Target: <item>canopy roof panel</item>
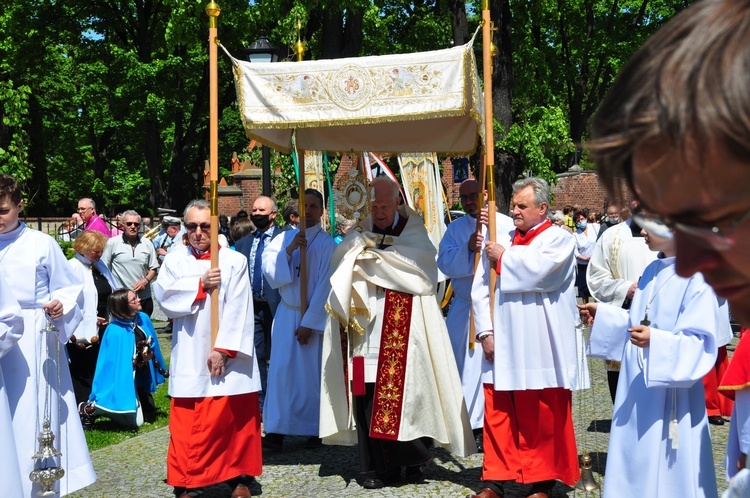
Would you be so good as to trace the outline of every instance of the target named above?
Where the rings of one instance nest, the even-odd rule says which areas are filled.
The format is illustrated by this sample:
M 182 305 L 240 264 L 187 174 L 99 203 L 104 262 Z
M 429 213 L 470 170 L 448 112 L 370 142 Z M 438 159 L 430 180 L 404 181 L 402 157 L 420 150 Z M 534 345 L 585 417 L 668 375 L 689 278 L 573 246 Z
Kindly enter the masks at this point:
M 473 153 L 484 134 L 483 123 L 484 111 L 476 64 L 471 44 L 448 49 L 419 53 L 327 60 L 258 64 L 233 59 L 237 96 L 247 136 L 273 148 L 287 152 L 291 149 L 292 132 L 296 129 L 296 143 L 301 149 L 343 152 L 432 152 L 462 154 Z

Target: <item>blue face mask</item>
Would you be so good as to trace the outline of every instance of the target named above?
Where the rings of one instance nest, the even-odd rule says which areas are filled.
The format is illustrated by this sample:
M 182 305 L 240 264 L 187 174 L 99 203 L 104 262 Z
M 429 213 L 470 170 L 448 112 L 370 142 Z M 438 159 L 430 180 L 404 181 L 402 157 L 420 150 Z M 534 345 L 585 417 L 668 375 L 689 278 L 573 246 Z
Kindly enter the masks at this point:
M 586 221 L 582 221 L 577 223 L 577 228 L 581 229 L 582 230 L 586 228 L 587 227 L 587 223 Z

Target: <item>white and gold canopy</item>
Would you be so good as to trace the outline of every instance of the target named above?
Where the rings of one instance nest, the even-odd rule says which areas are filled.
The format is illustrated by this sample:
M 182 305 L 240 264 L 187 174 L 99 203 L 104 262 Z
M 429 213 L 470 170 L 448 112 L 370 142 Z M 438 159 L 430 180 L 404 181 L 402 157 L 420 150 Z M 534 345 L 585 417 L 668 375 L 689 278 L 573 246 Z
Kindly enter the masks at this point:
M 431 152 L 461 154 L 473 153 L 484 134 L 483 123 L 484 111 L 475 58 L 470 44 L 443 50 L 408 54 L 268 64 L 255 64 L 233 59 L 238 101 L 247 136 L 275 149 L 287 152 L 291 149 L 291 136 L 296 129 L 296 146 L 306 150 L 319 150 L 335 152 Z

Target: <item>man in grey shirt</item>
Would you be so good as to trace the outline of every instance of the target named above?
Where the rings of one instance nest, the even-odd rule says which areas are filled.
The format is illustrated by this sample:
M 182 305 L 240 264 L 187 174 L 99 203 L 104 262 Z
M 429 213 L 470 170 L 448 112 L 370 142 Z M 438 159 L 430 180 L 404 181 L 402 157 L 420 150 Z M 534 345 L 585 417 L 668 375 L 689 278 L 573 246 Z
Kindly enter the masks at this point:
M 109 240 L 103 254 L 102 259 L 112 273 L 117 284 L 123 288 L 131 289 L 135 292 L 140 300 L 143 312 L 150 316 L 153 311 L 153 301 L 151 297 L 150 283 L 155 278 L 159 265 L 152 242 L 146 239 L 142 239 L 138 232 L 141 225 L 141 218 L 139 214 L 131 209 L 123 213 L 122 218 L 123 232 L 121 236 L 114 237 Z

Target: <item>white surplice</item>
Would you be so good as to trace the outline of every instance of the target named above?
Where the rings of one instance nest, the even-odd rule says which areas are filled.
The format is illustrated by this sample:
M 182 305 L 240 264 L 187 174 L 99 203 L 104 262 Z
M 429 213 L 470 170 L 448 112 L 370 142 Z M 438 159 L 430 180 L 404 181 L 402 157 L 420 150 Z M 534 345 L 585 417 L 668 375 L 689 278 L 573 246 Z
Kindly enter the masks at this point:
M 272 347 L 268 378 L 268 386 L 264 404 L 264 428 L 267 433 L 279 433 L 287 435 L 317 436 L 319 428 L 322 335 L 327 317 L 325 303 L 330 291 L 329 269 L 331 257 L 336 247 L 334 240 L 318 224 L 306 229 L 307 310 L 301 321 L 300 280 L 299 273 L 300 253 L 298 248 L 288 257 L 286 249 L 298 233 L 298 229 L 287 230 L 272 240 L 263 251 L 263 273 L 271 287 L 279 290 L 281 301 L 275 314 L 272 329 Z M 304 326 L 313 330 L 308 343 L 301 346 L 294 334 L 299 326 Z
M 487 370 L 492 367 L 484 356 L 481 344 L 476 341 L 474 349 L 469 349 L 469 325 L 471 306 L 471 291 L 474 274 L 474 252 L 469 251 L 468 244 L 469 238 L 476 230 L 476 218 L 467 215 L 450 223 L 439 245 L 437 263 L 438 269 L 450 278 L 454 296 L 446 320 L 446 324 L 461 380 L 472 429 L 482 428 L 484 424 L 484 395 L 481 378 L 484 362 Z M 496 233 L 506 235 L 515 229 L 512 219 L 504 214 L 496 213 Z M 483 233 L 486 238 L 486 227 L 483 226 Z
M 1 368 L 0 370 L 0 446 L 4 450 L 0 452 L 0 472 L 4 493 L 8 496 L 23 496 L 23 481 L 28 480 L 27 476 L 22 476 L 18 460 L 12 423 L 11 413 Z M 17 343 L 24 331 L 24 327 L 22 311 L 16 299 L 1 273 L 0 275 L 0 360 Z
M 374 234 L 371 217 L 367 217 L 349 231 L 334 253 L 331 263 L 331 290 L 327 302 L 327 308 L 331 314 L 326 323 L 323 341 L 323 369 L 321 381 L 320 434 L 328 444 L 352 445 L 357 443 L 356 426 L 352 409 L 353 399 L 349 387 L 351 378 L 344 378 L 344 361 L 348 364 L 347 372 L 351 376 L 351 360 L 354 355 L 364 355 L 367 370 L 368 352 L 377 350 L 382 323 L 385 289 L 411 294 L 413 298 L 404 380 L 402 417 L 398 435 L 398 441 L 408 441 L 427 436 L 452 453 L 463 456 L 476 452 L 458 373 L 444 320 L 435 296 L 437 277 L 434 247 L 429 240 L 421 219 L 411 208 L 401 205 L 398 214 L 408 218 L 405 228 L 398 236 L 385 235 L 387 247 L 378 248 L 381 235 Z M 349 324 L 348 337 L 349 349 L 343 352 L 339 324 Z M 370 381 L 366 370 L 365 380 Z
M 674 257 L 654 261 L 645 269 L 629 311 L 616 306 L 599 304 L 590 340 L 591 356 L 622 362 L 614 407 L 603 496 L 617 498 L 625 496 L 656 497 L 717 497 L 717 490 L 712 449 L 706 414 L 704 390 L 701 378 L 713 367 L 717 354 L 717 331 L 721 325 L 717 297 L 699 273 L 687 279 L 675 275 Z M 646 315 L 647 307 L 650 332 L 650 346 L 640 348 L 630 343 L 629 327 L 640 324 Z
M 621 306 L 625 300 L 630 286 L 638 281 L 647 265 L 656 259 L 658 253 L 649 249 L 643 237 L 633 237 L 631 229 L 632 218 L 606 230 L 596 243 L 587 268 L 587 284 L 592 297 L 600 302 Z
M 511 391 L 560 387 L 573 390 L 588 387 L 587 370 L 576 358 L 582 342 L 581 331 L 575 327 L 580 323 L 574 285 L 576 267 L 574 255 L 576 239 L 565 230 L 552 226 L 535 237 L 529 245 L 510 245 L 514 233 L 498 235 L 497 239 L 506 249 L 501 258 L 501 270 L 498 276 L 494 306 L 494 325 L 490 317 L 488 274 L 488 261 L 485 254 L 476 274 L 472 290 L 472 302 L 477 332 L 494 330 L 494 363 L 483 375 L 483 383 L 493 383 L 496 391 Z
M 77 409 L 64 346 L 81 320 L 80 301 L 83 284 L 75 275 L 57 243 L 47 235 L 29 228 L 22 222 L 19 227 L 11 232 L 0 234 L 0 272 L 6 280 L 23 311 L 25 332 L 15 346 L 0 360 L 12 416 L 16 447 L 24 487 L 23 496 L 32 498 L 41 487 L 27 479 L 34 466 L 33 456 L 38 448 L 36 436 L 41 427 L 44 392 L 37 392 L 37 383 L 42 373 L 41 356 L 48 347 L 53 357 L 59 353 L 59 363 L 53 362 L 50 367 L 52 393 L 51 426 L 56 435 L 55 443 L 62 455 L 60 462 L 66 474 L 55 486 L 63 496 L 91 484 L 96 480 Z M 55 336 L 41 333 L 47 322 L 42 306 L 56 299 L 63 304 L 63 316 L 53 321 L 60 331 Z M 58 417 L 58 398 L 61 394 L 60 404 L 64 419 Z
M 173 343 L 170 365 L 169 394 L 176 398 L 197 398 L 250 393 L 260 391 L 260 381 L 253 340 L 254 321 L 252 296 L 247 270 L 247 259 L 241 254 L 228 249 L 220 249 L 218 266 L 221 271 L 221 282 L 219 288 L 219 325 L 215 348 L 238 352 L 236 356 L 227 361 L 224 376 L 211 377 L 206 362 L 211 351 L 210 296 L 196 302 L 200 278 L 210 267 L 210 260 L 199 260 L 194 257 L 189 246 L 181 246 L 166 255 L 153 288 L 155 298 L 166 315 L 173 320 Z

